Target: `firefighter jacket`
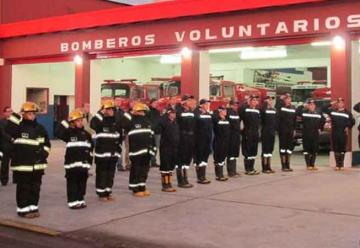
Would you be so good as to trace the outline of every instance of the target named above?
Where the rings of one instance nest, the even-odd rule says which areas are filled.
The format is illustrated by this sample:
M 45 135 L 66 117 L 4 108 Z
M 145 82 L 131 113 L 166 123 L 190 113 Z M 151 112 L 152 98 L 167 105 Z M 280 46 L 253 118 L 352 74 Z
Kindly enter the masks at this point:
M 247 107 L 243 109 L 241 113 L 241 118 L 243 122 L 244 126 L 244 127 L 243 131 L 244 135 L 251 134 L 255 134 L 255 132 L 258 136 L 258 132 L 261 120 L 260 116 L 260 112 L 258 109 L 254 108 Z
M 154 136 L 154 132 L 152 129 L 151 124 L 149 120 L 146 116 L 136 115 L 129 115 L 125 117 L 125 114 L 123 119 L 124 127 L 129 139 L 129 158 L 143 155 L 147 155 L 154 156 L 156 153 L 156 148 Z
M 234 111 L 232 108 L 228 108 L 227 111 L 227 118 L 230 123 L 231 133 L 234 134 L 240 134 L 240 123 L 241 121 L 240 116 L 238 111 Z
M 322 113 L 316 110 L 312 112 L 308 110 L 304 109 L 298 111 L 298 115 L 301 117 L 303 125 L 303 133 L 309 133 L 316 132 L 316 134 L 319 130 L 323 130 L 325 122 L 325 119 Z
M 194 113 L 195 119 L 195 128 L 196 142 L 200 139 L 205 140 L 203 141 L 208 143 L 206 144 L 210 144 L 212 136 L 213 124 L 212 116 L 210 112 L 202 113 L 200 109 L 196 109 Z
M 166 114 L 161 117 L 159 126 L 160 126 L 161 135 L 160 144 L 160 149 L 162 150 L 166 150 L 173 151 L 177 153 L 179 145 L 180 137 L 179 125 L 178 124 L 176 120 L 176 118 L 173 122 L 168 118 L 167 114 Z
M 278 131 L 281 132 L 292 132 L 295 130 L 296 124 L 296 110 L 294 106 L 293 105 L 287 106 L 283 105 L 278 109 L 277 113 L 278 117 Z
M 95 162 L 100 161 L 111 159 L 111 160 L 121 158 L 122 129 L 119 121 L 116 121 L 115 116 L 104 116 L 99 110 L 91 120 L 90 125 L 92 129 L 96 132 L 95 137 L 96 141 L 95 150 Z
M 334 132 L 345 132 L 343 131 L 347 128 L 352 128 L 355 123 L 355 121 L 353 117 L 351 112 L 347 110 L 343 109 L 344 110 L 331 110 L 330 112 L 331 124 L 333 133 Z
M 188 111 L 181 107 L 178 111 L 177 114 L 177 120 L 180 128 L 180 132 L 183 134 L 190 135 L 194 135 L 195 123 L 195 116 L 193 112 L 189 110 L 190 111 Z
M 57 128 L 55 133 L 57 137 L 66 142 L 66 148 L 64 168 L 67 170 L 71 169 L 76 168 L 90 169 L 93 159 L 92 155 L 93 151 L 93 145 L 92 138 L 89 132 L 88 132 L 83 128 L 78 128 L 70 127 L 69 123 L 64 120 Z
M 265 132 L 274 135 L 277 128 L 277 115 L 276 117 L 277 112 L 275 108 L 268 108 L 266 104 L 262 107 L 261 112 L 261 120 L 262 132 Z
M 49 154 L 51 145 L 45 128 L 36 121 L 24 120 L 21 116 L 17 114 L 12 114 L 6 126 L 6 132 L 11 136 L 12 140 L 12 148 L 10 152 L 12 170 L 16 173 L 19 172 L 33 172 L 37 171 L 41 174 L 43 174 L 44 170 L 47 166 L 47 158 Z

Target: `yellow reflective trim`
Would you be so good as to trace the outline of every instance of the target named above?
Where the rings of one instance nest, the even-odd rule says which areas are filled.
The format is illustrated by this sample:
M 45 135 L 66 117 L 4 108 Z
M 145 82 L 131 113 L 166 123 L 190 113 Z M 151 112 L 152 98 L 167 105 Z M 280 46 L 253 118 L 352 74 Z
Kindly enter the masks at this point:
M 37 141 L 40 143 L 45 143 L 45 138 L 41 137 L 36 139 L 38 140 Z
M 47 168 L 47 164 L 36 164 L 34 165 L 20 165 L 12 167 L 11 168 L 12 171 L 31 172 L 35 170 L 43 170 Z
M 21 121 L 22 120 L 17 118 L 13 115 L 12 114 L 9 118 L 9 121 L 13 122 L 14 124 L 19 125 Z
M 18 138 L 13 142 L 16 144 L 22 144 L 29 145 L 38 146 L 40 144 L 39 141 L 31 139 Z

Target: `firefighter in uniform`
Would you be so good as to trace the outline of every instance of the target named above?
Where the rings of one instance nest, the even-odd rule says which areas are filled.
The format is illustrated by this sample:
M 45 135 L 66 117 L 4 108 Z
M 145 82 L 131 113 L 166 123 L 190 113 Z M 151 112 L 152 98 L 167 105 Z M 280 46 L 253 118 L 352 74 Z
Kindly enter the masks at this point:
M 344 169 L 344 161 L 347 144 L 348 136 L 351 135 L 350 130 L 355 123 L 355 121 L 350 111 L 345 110 L 344 99 L 340 97 L 337 100 L 336 108 L 330 111 L 329 115 L 331 119 L 331 139 L 332 149 L 334 152 L 336 164 L 335 170 L 339 171 Z
M 117 160 L 121 157 L 122 129 L 120 123 L 116 119 L 114 113 L 114 102 L 111 100 L 107 100 L 102 103 L 102 108 L 95 114 L 90 123 L 91 128 L 96 132 L 95 139 L 96 137 L 95 152 L 96 176 L 96 191 L 100 201 L 111 201 L 115 199 L 111 196 Z
M 261 131 L 262 153 L 262 173 L 272 173 L 276 172 L 271 168 L 271 161 L 272 155 L 274 148 L 275 137 L 276 131 L 276 110 L 273 106 L 273 97 L 267 96 L 264 101 L 263 105 L 261 109 Z
M 9 121 L 6 126 L 6 132 L 12 137 L 12 148 L 10 153 L 11 161 L 11 168 L 13 171 L 13 175 L 14 181 L 17 185 L 16 192 L 17 212 L 20 217 L 31 218 L 40 217 L 38 205 L 40 194 L 40 190 L 45 168 L 47 167 L 47 160 L 50 150 L 50 143 L 47 132 L 43 126 L 37 123 L 36 118 L 36 114 L 39 110 L 38 106 L 32 102 L 25 102 L 22 106 L 20 115 L 14 113 L 10 116 Z
M 290 158 L 294 148 L 294 138 L 296 123 L 296 111 L 295 107 L 291 103 L 291 96 L 287 93 L 283 98 L 283 103 L 279 107 L 277 111 L 278 119 L 278 124 L 279 144 L 280 156 L 282 167 L 282 171 L 289 172 L 294 171 L 290 167 Z
M 241 113 L 241 118 L 243 122 L 244 127 L 243 131 L 242 148 L 242 153 L 244 157 L 245 175 L 257 175 L 260 173 L 254 167 L 257 154 L 259 138 L 259 127 L 261 120 L 260 112 L 257 108 L 258 104 L 258 96 L 250 96 L 248 106 L 243 109 Z
M 172 108 L 168 108 L 165 113 L 160 120 L 160 131 L 161 135 L 160 142 L 160 169 L 162 181 L 162 191 L 167 192 L 174 192 L 177 190 L 172 187 L 172 174 L 175 167 L 178 163 L 178 154 L 180 137 L 180 133 L 179 126 L 176 119 L 176 111 Z
M 68 207 L 71 209 L 78 209 L 87 207 L 84 199 L 86 192 L 86 187 L 88 176 L 88 172 L 91 167 L 93 158 L 92 156 L 93 148 L 93 144 L 91 134 L 84 129 L 83 118 L 84 120 L 84 114 L 79 110 L 74 110 L 69 115 L 68 121 L 64 120 L 59 125 L 56 130 L 56 136 L 65 142 L 66 142 L 66 148 L 64 168 L 65 168 L 65 175 L 67 183 L 67 195 Z
M 150 161 L 151 157 L 155 155 L 156 149 L 155 141 L 154 136 L 154 132 L 151 127 L 151 123 L 144 113 L 150 109 L 145 104 L 138 102 L 136 102 L 133 107 L 131 114 L 124 122 L 124 127 L 127 134 L 129 138 L 129 155 L 132 165 L 130 169 L 129 184 L 129 189 L 133 191 L 134 196 L 142 197 L 151 195 L 150 193 L 146 188 L 146 182 L 148 175 L 150 167 Z
M 206 168 L 208 165 L 208 160 L 211 150 L 212 133 L 213 129 L 212 116 L 209 110 L 210 108 L 210 101 L 205 99 L 201 99 L 199 103 L 199 107 L 195 111 L 196 126 L 195 127 L 195 156 L 194 161 L 196 165 L 197 183 L 202 184 L 209 184 L 211 181 L 206 178 Z
M 213 153 L 215 172 L 216 180 L 221 181 L 226 181 L 229 179 L 224 176 L 223 169 L 228 152 L 229 147 L 230 135 L 230 122 L 226 119 L 227 113 L 226 107 L 220 106 L 216 112 L 215 112 L 213 117 L 214 127 Z
M 230 123 L 230 136 L 229 149 L 227 157 L 227 168 L 228 176 L 231 177 L 239 177 L 240 175 L 237 171 L 237 160 L 239 157 L 241 140 L 241 136 L 240 123 L 241 122 L 239 112 L 239 101 L 235 100 L 231 100 L 229 103 L 230 107 L 227 110 L 227 118 Z
M 302 120 L 303 126 L 302 132 L 303 142 L 303 152 L 306 164 L 308 170 L 317 170 L 315 163 L 319 145 L 319 133 L 323 128 L 325 123 L 325 119 L 320 111 L 316 110 L 316 105 L 314 100 L 309 100 L 305 107 L 299 107 L 298 111 L 297 111 Z
M 179 149 L 179 163 L 176 169 L 178 183 L 178 187 L 185 188 L 190 188 L 194 186 L 188 182 L 188 171 L 190 167 L 190 164 L 193 158 L 193 154 L 195 141 L 194 129 L 195 131 L 195 116 L 193 111 L 196 104 L 195 99 L 191 96 L 185 95 L 182 99 L 182 106 L 178 106 L 177 117 L 178 122 L 180 129 L 180 145 L 181 149 Z

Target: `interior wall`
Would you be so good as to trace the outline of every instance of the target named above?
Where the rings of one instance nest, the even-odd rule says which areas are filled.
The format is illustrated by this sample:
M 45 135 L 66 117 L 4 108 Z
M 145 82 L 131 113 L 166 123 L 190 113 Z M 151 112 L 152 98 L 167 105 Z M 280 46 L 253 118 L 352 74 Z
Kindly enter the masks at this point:
M 49 104 L 52 105 L 54 101 L 54 95 L 61 95 L 74 96 L 75 74 L 75 68 L 73 63 L 69 62 L 62 63 L 37 64 L 19 65 L 14 65 L 12 69 L 12 107 L 15 111 L 19 111 L 23 102 L 26 101 L 26 88 L 32 87 L 37 88 L 49 88 Z
M 210 73 L 214 76 L 218 76 L 223 75 L 226 80 L 251 84 L 253 83 L 253 69 L 264 69 L 287 68 L 294 68 L 317 67 L 327 67 L 328 79 L 328 84 L 330 87 L 331 83 L 330 71 L 331 69 L 330 62 L 330 58 L 315 58 L 313 59 L 284 59 L 262 60 L 258 60 L 240 61 L 237 63 L 210 63 Z M 305 78 L 311 77 L 311 73 L 306 73 Z

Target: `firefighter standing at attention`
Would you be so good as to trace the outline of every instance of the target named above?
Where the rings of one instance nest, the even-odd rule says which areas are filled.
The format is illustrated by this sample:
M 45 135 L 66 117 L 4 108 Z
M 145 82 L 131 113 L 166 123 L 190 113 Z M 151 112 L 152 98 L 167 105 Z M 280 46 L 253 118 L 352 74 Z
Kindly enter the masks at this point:
M 196 104 L 195 100 L 193 96 L 184 95 L 182 99 L 182 106 L 178 106 L 177 118 L 180 129 L 180 145 L 181 149 L 179 149 L 179 163 L 176 169 L 178 183 L 178 187 L 185 188 L 190 188 L 194 186 L 188 182 L 188 171 L 193 158 L 194 153 L 195 137 L 195 125 L 196 121 L 195 118 L 194 111 Z
M 224 176 L 223 169 L 228 152 L 229 147 L 230 135 L 230 122 L 226 119 L 227 111 L 225 107 L 221 106 L 215 112 L 213 117 L 214 127 L 213 153 L 215 171 L 216 181 L 226 181 L 229 179 Z
M 150 195 L 150 193 L 146 188 L 146 182 L 148 175 L 150 167 L 150 161 L 151 157 L 155 155 L 156 151 L 155 139 L 154 137 L 155 133 L 152 129 L 151 123 L 146 114 L 149 109 L 146 105 L 140 102 L 136 102 L 132 108 L 131 115 L 125 118 L 123 122 L 124 128 L 128 136 L 129 140 L 129 155 L 132 165 L 130 169 L 129 182 L 129 189 L 133 191 L 134 196 L 141 197 L 145 197 Z
M 248 106 L 243 109 L 241 113 L 241 118 L 243 122 L 244 127 L 243 131 L 242 148 L 242 152 L 244 157 L 245 175 L 257 175 L 260 173 L 254 168 L 255 164 L 255 161 L 257 154 L 259 138 L 259 128 L 261 120 L 260 112 L 257 108 L 258 104 L 258 96 L 250 96 Z
M 211 181 L 206 178 L 206 169 L 208 165 L 208 159 L 211 152 L 211 147 L 212 135 L 213 129 L 212 116 L 209 110 L 210 108 L 210 101 L 205 99 L 201 99 L 198 107 L 195 111 L 196 126 L 195 129 L 195 156 L 194 161 L 196 165 L 197 182 L 200 184 L 209 184 Z
M 161 135 L 160 142 L 160 169 L 162 181 L 162 191 L 167 192 L 174 192 L 177 190 L 172 187 L 172 177 L 173 171 L 178 163 L 178 158 L 180 134 L 179 126 L 176 119 L 176 110 L 172 108 L 168 108 L 165 113 L 160 120 L 160 131 Z
M 279 146 L 281 163 L 282 167 L 282 171 L 289 172 L 294 171 L 290 167 L 290 158 L 294 148 L 294 139 L 296 123 L 296 111 L 295 107 L 291 103 L 291 96 L 287 93 L 283 98 L 283 103 L 279 107 L 277 111 L 278 119 Z
M 267 174 L 276 172 L 271 168 L 271 160 L 274 147 L 276 131 L 276 110 L 273 106 L 273 98 L 269 96 L 265 98 L 263 105 L 261 109 L 261 131 L 262 153 L 262 172 Z
M 68 207 L 71 209 L 77 209 L 84 208 L 87 206 L 84 198 L 86 193 L 86 187 L 88 176 L 88 172 L 91 167 L 93 158 L 92 156 L 93 150 L 93 144 L 91 134 L 85 130 L 83 121 L 84 115 L 81 111 L 76 109 L 69 114 L 68 121 L 64 120 L 60 123 L 56 130 L 56 136 L 65 142 L 66 142 L 66 148 L 64 168 L 65 168 L 65 175 L 67 183 L 67 193 Z
M 96 132 L 95 139 L 96 137 L 95 153 L 96 175 L 96 191 L 100 201 L 113 201 L 112 190 L 117 161 L 121 157 L 122 129 L 120 122 L 117 121 L 114 114 L 114 110 L 115 106 L 113 100 L 107 100 L 102 103 L 102 108 L 95 114 L 90 123 L 91 128 Z
M 227 168 L 228 176 L 231 177 L 239 177 L 240 175 L 237 171 L 237 161 L 239 157 L 240 151 L 241 138 L 240 121 L 241 123 L 239 112 L 239 101 L 237 100 L 231 100 L 229 103 L 229 107 L 227 110 L 227 119 L 229 120 L 230 124 L 230 134 L 229 149 L 227 157 Z
M 317 170 L 317 167 L 315 165 L 316 158 L 319 146 L 319 136 L 320 132 L 323 128 L 325 123 L 325 119 L 320 111 L 316 110 L 316 105 L 314 100 L 309 100 L 303 108 L 299 108 L 298 113 L 302 120 L 303 126 L 302 132 L 303 140 L 303 152 L 306 164 L 307 170 Z
M 13 171 L 13 175 L 14 181 L 17 185 L 16 192 L 17 212 L 20 217 L 31 218 L 40 217 L 38 204 L 39 202 L 42 177 L 47 166 L 47 160 L 50 150 L 50 142 L 45 128 L 36 121 L 36 114 L 39 110 L 38 106 L 32 102 L 27 102 L 22 105 L 21 111 L 21 115 L 15 113 L 11 115 L 5 129 L 12 139 L 11 160 L 11 168 Z
M 328 113 L 331 119 L 331 139 L 332 149 L 334 152 L 336 164 L 335 170 L 339 171 L 344 169 L 344 161 L 347 145 L 348 136 L 351 135 L 351 129 L 355 123 L 354 119 L 351 112 L 345 109 L 344 99 L 340 97 L 336 100 L 335 108 Z

